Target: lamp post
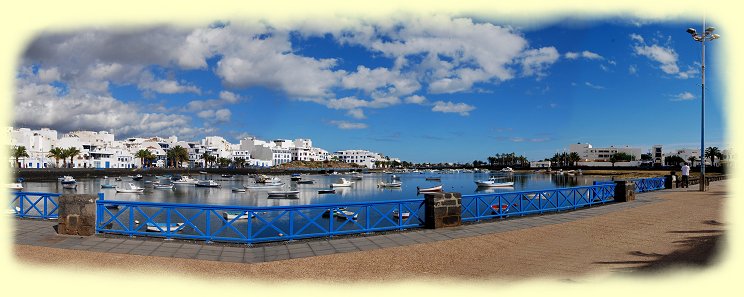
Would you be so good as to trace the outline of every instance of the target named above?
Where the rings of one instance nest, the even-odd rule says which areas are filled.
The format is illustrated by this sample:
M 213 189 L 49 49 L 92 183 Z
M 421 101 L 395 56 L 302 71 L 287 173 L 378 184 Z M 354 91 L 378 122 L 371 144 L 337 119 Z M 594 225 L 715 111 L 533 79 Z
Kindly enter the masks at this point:
M 700 191 L 705 191 L 705 155 L 704 140 L 705 118 L 705 41 L 711 41 L 720 37 L 718 34 L 713 34 L 715 27 L 705 27 L 705 20 L 703 22 L 704 33 L 698 34 L 696 30 L 692 28 L 688 28 L 686 31 L 692 36 L 693 40 L 701 43 L 702 47 L 702 63 L 701 67 L 702 77 L 702 83 L 701 87 L 702 91 L 701 102 L 701 145 L 700 149 L 701 171 L 699 186 Z

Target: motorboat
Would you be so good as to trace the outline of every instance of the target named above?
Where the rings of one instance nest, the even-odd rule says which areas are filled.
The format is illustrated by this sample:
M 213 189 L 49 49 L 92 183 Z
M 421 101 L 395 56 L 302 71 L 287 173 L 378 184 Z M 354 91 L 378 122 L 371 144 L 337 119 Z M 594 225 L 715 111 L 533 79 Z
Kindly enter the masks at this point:
M 381 182 L 378 183 L 377 186 L 383 188 L 398 188 L 402 186 L 402 183 L 398 181 L 394 181 L 387 183 L 381 181 Z
M 404 211 L 401 213 L 396 209 L 394 210 L 393 210 L 392 214 L 394 218 L 402 217 L 402 219 L 406 219 L 410 216 L 410 212 Z
M 62 185 L 64 189 L 75 189 L 77 188 L 77 184 L 76 183 L 73 183 L 69 184 L 64 184 Z
M 287 191 L 269 191 L 268 193 L 268 197 L 271 198 L 298 198 L 299 192 L 299 191 L 294 190 L 289 190 Z
M 362 180 L 363 178 L 364 177 L 360 174 L 357 174 L 353 175 L 351 179 L 354 180 Z
M 313 184 L 314 182 L 314 180 L 301 180 L 296 182 L 298 183 L 296 184 Z
M 172 183 L 176 185 L 197 185 L 195 184 L 199 181 L 191 178 L 187 176 L 181 176 L 180 178 L 173 180 L 172 178 Z
M 258 183 L 277 183 L 281 182 L 281 179 L 277 177 L 269 177 L 265 175 L 260 175 L 255 178 L 255 182 Z
M 184 223 L 171 223 L 170 225 L 166 223 L 147 223 L 146 226 L 146 230 L 150 232 L 179 232 L 184 227 Z
M 76 182 L 76 180 L 71 176 L 63 176 L 63 179 L 61 181 L 62 184 L 75 184 Z
M 435 177 L 431 176 L 433 177 L 426 177 L 425 180 L 430 181 L 441 181 L 441 177 Z
M 222 174 L 221 177 L 224 178 L 231 178 L 234 176 L 230 174 Z
M 208 175 L 208 172 L 202 171 L 201 171 L 198 173 L 206 175 L 207 173 Z
M 21 190 L 23 189 L 23 185 L 20 183 L 9 183 L 11 184 L 7 184 L 7 188 L 14 190 Z
M 121 181 L 123 180 L 119 177 L 115 177 L 115 181 Z
M 338 207 L 340 208 L 333 209 L 333 216 L 340 219 L 349 219 L 356 220 L 358 217 L 358 213 L 355 213 L 351 211 L 346 210 L 346 207 Z M 330 217 L 331 215 L 331 211 L 330 209 L 326 209 L 324 213 L 321 215 L 324 217 Z
M 340 183 L 333 183 L 332 182 L 331 187 L 352 187 L 350 186 L 355 182 L 344 179 L 346 178 L 341 178 L 340 181 Z
M 336 190 L 331 189 L 329 190 L 320 190 L 319 189 L 318 194 L 335 194 L 336 192 Z
M 255 214 L 251 213 L 252 214 L 248 215 L 248 211 L 226 211 L 222 213 L 222 215 L 225 220 L 242 219 L 248 219 L 248 217 L 253 218 L 255 217 Z
M 154 184 L 153 187 L 155 189 L 174 189 L 174 185 L 172 184 Z
M 510 167 L 505 167 L 500 170 L 502 172 L 514 172 L 514 170 Z
M 244 188 L 232 188 L 232 192 L 246 192 L 246 189 Z
M 144 192 L 144 188 L 140 187 L 137 186 L 132 183 L 128 183 L 128 188 L 124 188 L 116 187 L 117 194 L 118 193 L 142 193 Z
M 217 183 L 213 180 L 199 180 L 195 185 L 198 187 L 220 187 L 220 184 Z
M 138 175 L 132 177 L 132 180 L 137 181 L 144 179 L 142 178 L 144 177 L 140 174 L 136 174 Z
M 417 186 L 417 191 L 420 193 L 435 192 L 439 192 L 443 191 L 443 187 L 442 185 L 438 185 L 438 186 L 427 188 L 418 188 Z
M 245 189 L 250 189 L 248 190 L 255 189 L 268 189 L 272 188 L 281 187 L 285 184 L 281 182 L 277 183 L 269 183 L 262 185 L 244 186 Z
M 515 184 L 514 183 L 513 181 L 508 182 L 504 182 L 502 178 L 490 177 L 489 179 L 485 181 L 481 180 L 475 181 L 476 185 L 479 187 L 511 187 Z
M 116 188 L 116 185 L 110 184 L 102 184 L 99 186 L 103 189 Z
M 297 173 L 293 173 L 295 174 L 291 174 L 290 180 L 293 181 L 300 181 L 301 179 L 301 175 Z

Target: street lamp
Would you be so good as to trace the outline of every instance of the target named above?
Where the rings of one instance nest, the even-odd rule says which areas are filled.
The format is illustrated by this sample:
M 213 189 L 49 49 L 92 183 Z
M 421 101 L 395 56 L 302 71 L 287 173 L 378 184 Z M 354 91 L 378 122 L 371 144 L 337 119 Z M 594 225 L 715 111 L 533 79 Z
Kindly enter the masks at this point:
M 705 28 L 705 21 L 703 21 L 703 27 L 705 29 L 703 34 L 698 34 L 696 30 L 692 28 L 688 28 L 686 31 L 692 36 L 693 40 L 700 42 L 702 45 L 702 63 L 701 67 L 702 77 L 702 85 L 701 108 L 701 146 L 700 150 L 701 168 L 701 173 L 699 185 L 700 185 L 700 191 L 705 191 L 705 155 L 704 157 L 705 149 L 704 147 L 705 109 L 705 41 L 711 41 L 720 37 L 720 35 L 711 33 L 716 29 L 713 27 L 709 27 Z

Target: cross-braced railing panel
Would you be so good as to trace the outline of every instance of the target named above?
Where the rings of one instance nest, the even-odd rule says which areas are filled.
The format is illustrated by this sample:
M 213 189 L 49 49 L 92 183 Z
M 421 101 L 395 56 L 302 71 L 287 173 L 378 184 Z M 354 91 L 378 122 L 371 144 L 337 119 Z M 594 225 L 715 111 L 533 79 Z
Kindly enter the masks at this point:
M 25 192 L 13 192 L 14 197 L 10 203 L 8 212 L 18 217 L 25 218 L 58 219 L 58 199 L 61 194 L 55 193 Z

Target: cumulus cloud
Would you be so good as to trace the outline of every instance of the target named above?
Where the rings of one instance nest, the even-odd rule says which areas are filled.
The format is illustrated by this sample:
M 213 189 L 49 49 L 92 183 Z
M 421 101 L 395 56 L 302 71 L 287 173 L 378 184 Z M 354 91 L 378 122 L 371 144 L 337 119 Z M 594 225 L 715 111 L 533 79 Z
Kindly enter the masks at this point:
M 683 92 L 672 96 L 673 98 L 669 100 L 672 101 L 687 101 L 692 100 L 697 98 L 691 93 L 689 92 Z
M 597 60 L 602 59 L 604 58 L 600 55 L 589 51 L 583 51 L 579 53 L 575 52 L 568 52 L 564 54 L 565 58 L 573 60 L 574 59 L 583 58 L 591 60 Z
M 368 127 L 367 124 L 361 123 L 342 121 L 341 121 L 334 120 L 329 122 L 330 124 L 335 126 L 339 128 L 340 129 L 346 129 L 344 130 L 351 129 L 364 129 Z
M 637 43 L 633 47 L 634 53 L 647 58 L 660 64 L 660 69 L 667 74 L 674 75 L 678 78 L 682 79 L 686 79 L 691 77 L 698 72 L 696 69 L 689 67 L 687 71 L 681 71 L 678 65 L 678 55 L 674 49 L 668 46 L 664 46 L 654 42 L 653 44 L 649 45 L 645 43 L 642 36 L 635 34 L 630 34 L 631 38 Z
M 585 82 L 585 85 L 591 88 L 596 89 L 604 89 L 604 87 L 599 85 L 595 85 L 589 82 Z
M 560 55 L 554 47 L 542 47 L 544 48 L 528 50 L 524 52 L 521 63 L 523 67 L 522 68 L 523 74 L 528 76 L 533 75 L 540 77 L 546 76 L 545 70 L 551 65 L 557 61 Z
M 197 113 L 198 117 L 209 121 L 218 123 L 229 122 L 232 112 L 228 109 L 222 108 L 224 109 L 212 110 L 214 109 L 207 110 L 203 110 Z
M 427 103 L 427 99 L 423 96 L 417 95 L 412 95 L 414 96 L 410 96 L 404 99 L 404 102 L 410 104 L 417 104 L 422 105 L 426 103 Z
M 457 113 L 463 116 L 468 116 L 470 111 L 474 110 L 476 107 L 463 103 L 457 103 L 441 101 L 436 101 L 433 106 L 432 111 L 436 112 L 449 113 Z

